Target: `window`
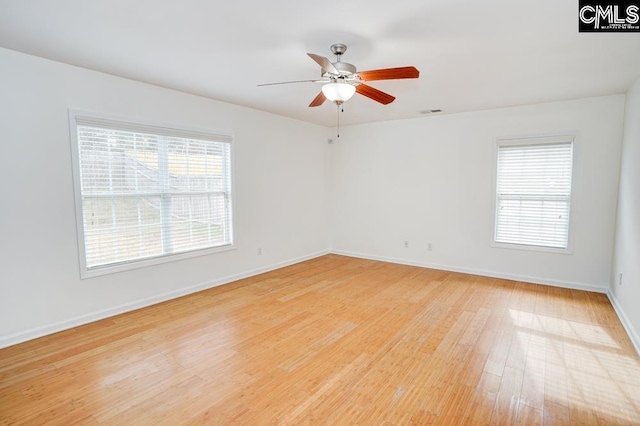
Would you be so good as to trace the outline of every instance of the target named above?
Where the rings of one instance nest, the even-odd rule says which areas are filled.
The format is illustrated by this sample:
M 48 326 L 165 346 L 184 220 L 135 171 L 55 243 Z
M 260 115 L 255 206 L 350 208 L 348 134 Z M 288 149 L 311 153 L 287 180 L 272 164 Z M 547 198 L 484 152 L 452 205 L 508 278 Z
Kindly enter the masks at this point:
M 496 210 L 494 242 L 520 246 L 539 247 L 564 251 L 568 250 L 569 223 L 571 188 L 573 136 L 499 140 L 497 148 Z
M 72 133 L 75 144 L 73 155 L 80 252 L 83 277 L 155 263 L 167 256 L 207 249 L 229 247 L 233 241 L 232 222 L 230 151 L 230 136 L 213 134 L 123 122 L 71 112 Z

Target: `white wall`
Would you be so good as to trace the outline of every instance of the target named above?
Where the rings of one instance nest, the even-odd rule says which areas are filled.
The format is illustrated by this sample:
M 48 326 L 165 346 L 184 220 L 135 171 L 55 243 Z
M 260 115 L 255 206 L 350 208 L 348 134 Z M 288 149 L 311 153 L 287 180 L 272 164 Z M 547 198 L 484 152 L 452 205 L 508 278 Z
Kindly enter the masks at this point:
M 601 291 L 606 291 L 609 282 L 613 241 L 624 102 L 624 95 L 611 96 L 460 114 L 436 116 L 346 127 L 342 129 L 340 138 L 331 145 L 331 164 L 329 168 L 331 203 L 330 222 L 332 250 L 341 253 L 500 277 Z M 493 184 L 495 163 L 493 148 L 497 137 L 576 133 L 571 221 L 572 254 L 555 254 L 492 247 L 494 192 Z M 427 244 L 432 242 L 433 250 L 427 251 Z M 404 240 L 409 240 L 409 248 L 404 248 Z
M 345 127 L 331 145 L 326 145 L 327 129 L 310 124 L 0 49 L 0 347 L 325 252 L 331 243 L 334 251 L 455 270 L 605 291 L 610 278 L 624 102 L 622 95 L 480 112 Z M 81 109 L 157 122 L 234 132 L 236 250 L 84 280 L 79 277 L 67 108 Z M 573 254 L 565 255 L 491 248 L 493 204 L 493 146 L 496 137 L 562 133 L 577 134 L 572 213 Z M 640 293 L 638 217 L 640 179 L 638 174 L 640 89 L 637 82 L 628 97 L 617 245 L 613 273 L 625 272 L 624 286 L 612 288 L 637 330 L 640 318 L 632 305 Z M 256 248 L 262 246 L 264 254 L 257 257 Z
M 624 124 L 624 130 L 617 216 L 611 285 L 614 303 L 623 322 L 640 353 L 640 295 L 640 79 L 627 91 Z M 622 273 L 622 283 L 620 286 L 620 273 Z
M 0 337 L 0 347 L 117 312 L 180 294 L 259 270 L 325 252 L 327 247 L 325 164 L 327 152 L 326 128 L 38 58 L 8 50 L 0 49 Z M 234 132 L 236 250 L 80 281 L 75 223 L 68 117 L 68 108 L 115 114 L 148 121 Z M 258 246 L 263 248 L 263 256 L 257 256 Z

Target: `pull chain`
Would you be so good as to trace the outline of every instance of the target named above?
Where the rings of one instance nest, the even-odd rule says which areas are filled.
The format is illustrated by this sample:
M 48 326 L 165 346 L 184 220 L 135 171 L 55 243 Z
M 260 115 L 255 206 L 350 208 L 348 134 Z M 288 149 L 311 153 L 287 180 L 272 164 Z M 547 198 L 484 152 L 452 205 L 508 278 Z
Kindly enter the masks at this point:
M 337 136 L 339 139 L 340 135 L 340 105 L 337 105 Z
M 336 104 L 337 106 L 337 136 L 339 139 L 340 135 L 340 115 L 341 111 L 343 114 L 344 112 L 343 104 L 341 102 L 340 104 Z

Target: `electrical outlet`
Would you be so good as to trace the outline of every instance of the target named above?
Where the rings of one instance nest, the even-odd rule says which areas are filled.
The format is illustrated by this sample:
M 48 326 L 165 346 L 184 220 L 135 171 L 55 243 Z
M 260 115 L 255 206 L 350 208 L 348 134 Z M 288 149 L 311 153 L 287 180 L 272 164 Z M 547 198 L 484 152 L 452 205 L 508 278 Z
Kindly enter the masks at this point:
M 621 271 L 619 274 L 619 285 L 621 286 L 623 283 L 623 274 Z
M 260 246 L 257 250 L 257 255 L 262 255 L 262 249 Z
M 410 241 L 406 240 L 404 242 L 404 247 L 407 248 L 409 247 L 409 242 Z
M 427 246 L 427 250 L 430 251 L 432 251 L 433 250 L 432 243 L 429 242 Z

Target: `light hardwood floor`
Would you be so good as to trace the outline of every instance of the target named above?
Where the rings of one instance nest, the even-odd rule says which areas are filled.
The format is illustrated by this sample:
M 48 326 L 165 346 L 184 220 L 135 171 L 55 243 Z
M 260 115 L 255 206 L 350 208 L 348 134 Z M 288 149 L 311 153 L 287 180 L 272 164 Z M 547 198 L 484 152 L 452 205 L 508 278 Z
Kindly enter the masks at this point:
M 640 361 L 605 295 L 330 255 L 1 350 L 0 351 L 0 424 L 103 424 L 126 425 L 157 424 L 510 424 L 640 424 Z

